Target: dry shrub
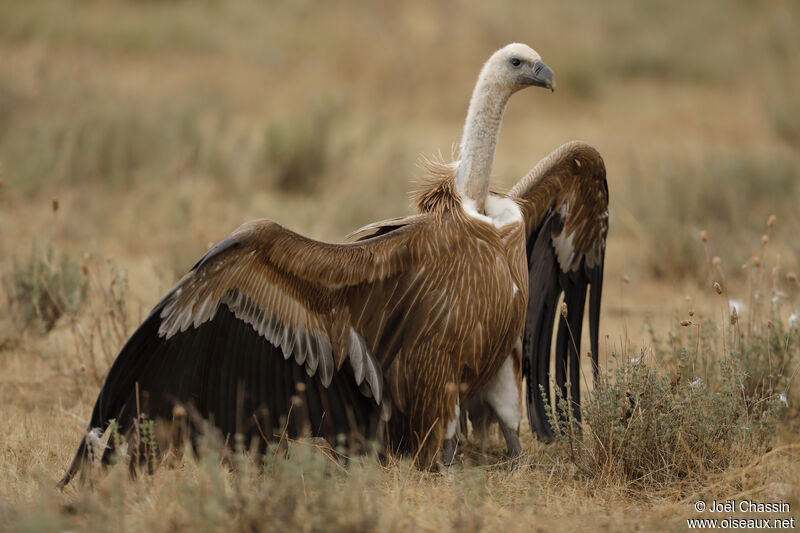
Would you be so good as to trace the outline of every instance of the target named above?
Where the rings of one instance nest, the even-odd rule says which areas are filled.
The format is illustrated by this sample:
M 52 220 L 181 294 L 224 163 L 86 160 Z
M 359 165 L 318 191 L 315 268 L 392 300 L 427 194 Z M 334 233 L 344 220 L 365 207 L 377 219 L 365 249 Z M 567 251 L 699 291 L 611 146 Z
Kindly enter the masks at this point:
M 200 442 L 200 460 L 179 462 L 176 469 L 158 469 L 143 482 L 130 478 L 124 460 L 104 472 L 97 468 L 82 484 L 75 480 L 67 489 L 68 497 L 66 505 L 60 505 L 58 496 L 44 484 L 39 490 L 40 497 L 25 505 L 9 507 L 0 502 L 0 519 L 14 530 L 43 531 L 77 530 L 94 531 L 112 531 L 118 528 L 153 531 L 344 531 L 363 532 L 379 530 L 380 522 L 390 526 L 392 512 L 378 506 L 379 491 L 374 490 L 381 482 L 384 469 L 373 460 L 351 461 L 347 468 L 303 442 L 290 443 L 286 454 L 269 452 L 264 458 L 240 451 L 232 454 L 217 446 Z M 131 506 L 142 508 L 140 514 L 131 514 Z M 186 447 L 184 457 L 192 457 L 192 448 Z M 150 512 L 150 505 L 158 505 L 158 513 Z
M 690 310 L 687 318 L 679 317 L 665 341 L 651 329 L 652 351 L 644 350 L 635 358 L 625 353 L 612 356 L 616 367 L 607 371 L 583 405 L 584 426 L 575 420 L 567 407 L 571 399 L 562 397 L 556 388 L 557 416 L 552 408 L 548 414 L 556 432 L 556 439 L 566 448 L 569 459 L 583 476 L 642 489 L 682 486 L 688 483 L 698 484 L 733 467 L 742 467 L 765 452 L 779 424 L 788 420 L 787 409 L 796 402 L 791 393 L 791 378 L 800 360 L 800 328 L 783 324 L 784 307 L 792 307 L 790 284 L 797 284 L 795 274 L 781 276 L 778 266 L 772 269 L 771 285 L 763 278 L 767 265 L 754 256 L 748 278 L 749 306 L 746 314 L 731 303 L 728 281 L 720 258 L 710 259 L 705 248 L 711 289 L 725 310 L 723 324 L 718 324 Z M 775 217 L 770 216 L 759 254 L 766 258 Z M 700 241 L 706 246 L 707 236 L 704 231 Z
M 82 267 L 86 275 L 89 296 L 92 304 L 86 308 L 81 317 L 74 317 L 70 325 L 81 376 L 86 375 L 94 386 L 101 385 L 108 369 L 131 332 L 132 321 L 129 316 L 127 302 L 130 296 L 126 272 L 110 261 L 97 263 L 88 258 Z M 86 383 L 80 383 L 82 390 Z
M 14 319 L 24 327 L 35 326 L 42 332 L 49 332 L 61 316 L 65 314 L 75 315 L 86 299 L 87 283 L 77 262 L 66 252 L 56 255 L 51 245 L 42 250 L 34 243 L 29 259 L 25 262 L 14 260 L 12 272 L 4 281 Z
M 720 386 L 712 391 L 701 378 L 676 379 L 657 366 L 638 362 L 633 364 L 625 362 L 601 380 L 598 387 L 584 404 L 583 411 L 588 433 L 581 437 L 576 422 L 551 419 L 557 426 L 557 439 L 567 445 L 569 458 L 583 476 L 645 490 L 704 480 L 709 474 L 721 472 L 732 466 L 741 466 L 763 451 L 774 433 L 778 403 L 775 396 L 764 398 L 743 395 L 742 386 L 745 375 L 731 359 L 720 362 Z

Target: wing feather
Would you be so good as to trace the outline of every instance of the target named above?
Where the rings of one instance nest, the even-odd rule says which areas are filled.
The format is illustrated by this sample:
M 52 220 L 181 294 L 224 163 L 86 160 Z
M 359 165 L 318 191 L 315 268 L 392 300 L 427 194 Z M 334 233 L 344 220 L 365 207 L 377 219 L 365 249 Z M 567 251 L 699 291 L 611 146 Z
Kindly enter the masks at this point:
M 553 432 L 545 412 L 545 403 L 550 403 L 550 350 L 554 319 L 558 316 L 557 301 L 562 291 L 568 304 L 568 320 L 575 337 L 574 345 L 565 325 L 559 323 L 556 344 L 556 385 L 566 394 L 567 365 L 569 370 L 574 413 L 580 420 L 580 396 L 578 367 L 580 359 L 580 335 L 587 287 L 591 285 L 589 315 L 593 376 L 597 379 L 598 335 L 603 266 L 608 225 L 608 190 L 605 165 L 599 153 L 586 143 L 575 141 L 563 145 L 537 164 L 509 193 L 521 207 L 527 230 L 527 252 L 529 269 L 529 299 L 523 350 L 523 374 L 526 379 L 529 420 L 533 432 L 543 439 L 552 438 Z M 544 398 L 538 387 L 544 388 Z
M 409 318 L 422 319 L 407 311 L 420 298 L 428 272 L 413 251 L 423 217 L 390 232 L 364 241 L 339 245 L 315 242 L 265 220 L 247 223 L 211 248 L 159 303 L 124 346 L 110 370 L 96 402 L 87 431 L 99 427 L 103 432 L 114 418 L 125 435 L 130 435 L 137 415 L 137 401 L 146 396 L 146 415 L 170 421 L 174 404 L 190 405 L 202 418 L 208 418 L 225 436 L 239 431 L 248 439 L 262 440 L 252 419 L 260 420 L 268 439 L 284 430 L 297 434 L 304 426 L 335 443 L 340 434 L 358 433 L 371 438 L 377 437 L 380 418 L 386 419 L 389 407 L 385 398 L 382 367 L 388 367 L 399 350 Z M 309 420 L 292 420 L 291 397 L 302 392 L 306 396 L 302 412 Z M 88 450 L 83 440 L 62 484 L 80 468 Z

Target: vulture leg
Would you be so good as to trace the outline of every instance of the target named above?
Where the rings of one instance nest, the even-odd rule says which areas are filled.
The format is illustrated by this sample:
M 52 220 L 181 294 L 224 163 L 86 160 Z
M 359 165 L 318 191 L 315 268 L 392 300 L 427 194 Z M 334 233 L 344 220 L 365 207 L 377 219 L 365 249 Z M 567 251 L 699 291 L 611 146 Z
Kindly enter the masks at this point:
M 500 427 L 507 445 L 507 450 L 508 458 L 512 460 L 512 462 L 516 467 L 516 461 L 522 454 L 522 449 L 519 437 L 519 425 L 515 428 L 513 428 L 500 420 Z
M 517 457 L 522 453 L 522 449 L 519 438 L 519 428 L 521 417 L 519 381 L 514 371 L 514 355 L 510 355 L 506 360 L 496 375 L 486 386 L 484 393 L 487 402 L 496 416 L 505 440 L 509 457 L 513 459 Z
M 521 417 L 520 394 L 520 380 L 514 370 L 514 362 L 519 360 L 521 349 L 519 343 L 514 354 L 508 357 L 494 378 L 469 403 L 469 417 L 473 425 L 473 429 L 479 448 L 486 449 L 488 443 L 489 427 L 494 420 L 498 421 L 501 430 L 507 447 L 508 457 L 514 459 L 523 453 L 519 437 L 519 428 Z
M 456 461 L 455 457 L 456 455 L 456 450 L 457 446 L 455 438 L 450 438 L 444 440 L 442 448 L 441 457 L 441 461 L 443 466 L 447 468 L 451 467 Z
M 457 399 L 457 401 L 454 409 L 454 418 L 447 424 L 442 447 L 441 458 L 441 462 L 445 468 L 452 466 L 455 461 L 458 441 L 458 426 L 461 419 L 460 413 L 461 415 L 460 405 Z

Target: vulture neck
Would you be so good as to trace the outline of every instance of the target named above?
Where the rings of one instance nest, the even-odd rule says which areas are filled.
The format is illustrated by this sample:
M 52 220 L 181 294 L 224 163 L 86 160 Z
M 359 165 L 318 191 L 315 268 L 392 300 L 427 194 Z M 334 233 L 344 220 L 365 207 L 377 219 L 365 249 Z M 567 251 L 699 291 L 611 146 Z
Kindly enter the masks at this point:
M 489 183 L 498 136 L 502 119 L 511 91 L 498 86 L 482 72 L 471 99 L 460 146 L 460 159 L 455 179 L 456 189 L 463 199 L 469 199 L 474 202 L 476 210 L 482 215 L 485 211 L 485 205 L 489 189 Z

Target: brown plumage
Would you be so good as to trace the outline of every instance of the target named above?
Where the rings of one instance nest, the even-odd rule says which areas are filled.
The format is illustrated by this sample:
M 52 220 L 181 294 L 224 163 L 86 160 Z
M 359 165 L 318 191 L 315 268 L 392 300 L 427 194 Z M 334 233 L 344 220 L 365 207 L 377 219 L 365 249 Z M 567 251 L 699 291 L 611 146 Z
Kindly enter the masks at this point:
M 514 44 L 497 51 L 484 66 L 470 104 L 462 145 L 468 148 L 453 182 L 421 196 L 429 198 L 425 214 L 376 225 L 379 234 L 353 244 L 327 244 L 308 239 L 267 220 L 248 222 L 212 248 L 157 305 L 124 346 L 112 366 L 93 409 L 87 433 L 104 433 L 113 418 L 123 435 L 135 437 L 140 412 L 154 419 L 171 420 L 175 404 L 185 405 L 196 414 L 195 421 L 206 418 L 225 435 L 242 434 L 246 444 L 305 434 L 324 437 L 335 445 L 343 435 L 352 447 L 359 436 L 381 440 L 385 420 L 389 419 L 389 447 L 414 452 L 422 466 L 431 465 L 444 440 L 453 436 L 461 396 L 468 399 L 484 387 L 520 343 L 527 296 L 525 237 L 518 207 L 508 200 L 498 203 L 488 193 L 488 180 L 502 113 L 511 94 L 527 86 L 553 87 L 552 73 L 529 46 Z M 85 438 L 61 484 L 66 484 L 93 450 Z M 113 444 L 102 455 L 107 461 L 114 452 Z M 194 433 L 204 430 L 197 422 Z
M 487 387 L 479 391 L 474 390 L 467 396 L 469 415 L 479 441 L 484 441 L 490 420 L 498 419 L 512 457 L 521 451 L 516 437 L 521 411 L 518 407 L 523 376 L 526 381 L 527 411 L 532 430 L 541 439 L 551 439 L 554 433 L 545 413 L 545 402 L 552 403 L 550 388 L 551 342 L 554 318 L 560 317 L 556 343 L 555 383 L 565 399 L 569 395 L 566 386 L 568 373 L 574 416 L 580 421 L 580 381 L 586 378 L 580 374 L 580 346 L 586 293 L 590 286 L 589 312 L 592 376 L 597 379 L 599 320 L 606 236 L 608 231 L 608 193 L 605 164 L 597 150 L 584 142 L 572 141 L 563 145 L 544 158 L 509 191 L 508 195 L 520 208 L 524 224 L 529 285 L 524 337 L 521 347 L 513 351 L 508 370 L 494 375 Z M 429 177 L 414 197 L 416 207 L 424 214 L 448 207 L 454 185 L 456 165 L 436 161 L 426 161 Z M 393 230 L 424 215 L 412 215 L 407 217 L 378 222 L 359 230 L 355 235 L 376 235 Z M 560 316 L 556 305 L 562 293 L 567 307 L 567 317 Z M 505 244 L 510 253 L 516 248 L 517 242 L 513 239 Z

